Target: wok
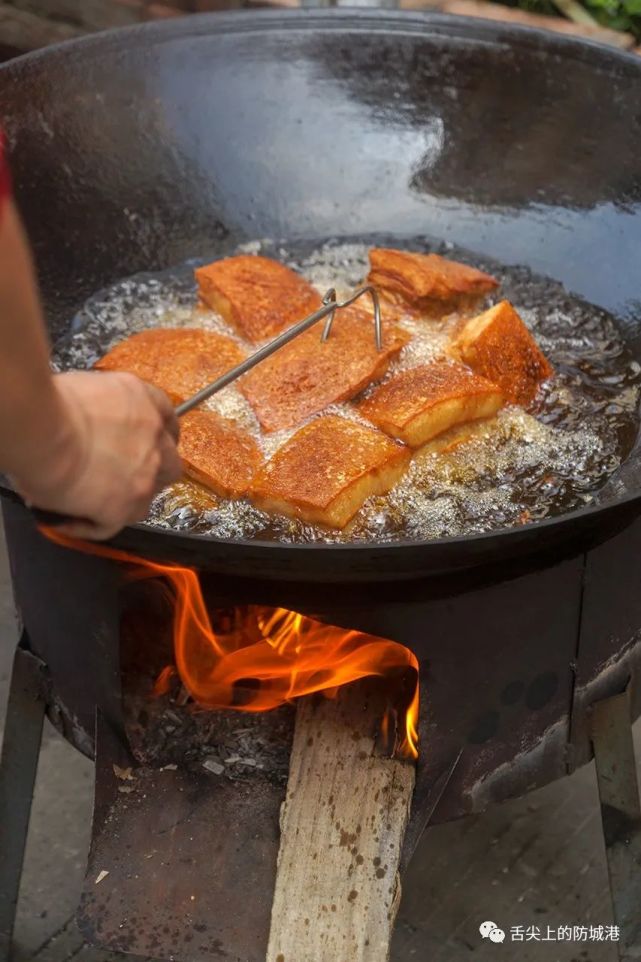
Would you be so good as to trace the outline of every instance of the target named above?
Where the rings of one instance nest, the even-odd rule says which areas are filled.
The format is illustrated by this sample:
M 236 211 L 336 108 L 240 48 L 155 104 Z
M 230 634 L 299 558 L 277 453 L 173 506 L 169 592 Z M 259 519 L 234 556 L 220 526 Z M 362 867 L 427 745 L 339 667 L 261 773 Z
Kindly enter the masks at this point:
M 246 239 L 264 237 L 302 240 L 433 237 L 551 276 L 577 294 L 614 312 L 636 357 L 641 360 L 641 286 L 638 267 L 641 244 L 641 59 L 615 50 L 522 28 L 442 16 L 381 11 L 240 12 L 188 18 L 94 36 L 30 55 L 0 67 L 0 114 L 10 139 L 17 195 L 35 250 L 52 338 L 67 331 L 75 311 L 90 294 L 133 272 L 164 269 L 190 258 L 221 256 Z M 632 522 L 641 508 L 641 469 L 638 446 L 593 506 L 541 523 L 469 537 L 378 545 L 291 545 L 252 541 L 229 541 L 138 526 L 122 531 L 115 544 L 130 551 L 234 575 L 313 582 L 384 581 L 539 562 L 543 556 L 558 559 L 605 540 Z

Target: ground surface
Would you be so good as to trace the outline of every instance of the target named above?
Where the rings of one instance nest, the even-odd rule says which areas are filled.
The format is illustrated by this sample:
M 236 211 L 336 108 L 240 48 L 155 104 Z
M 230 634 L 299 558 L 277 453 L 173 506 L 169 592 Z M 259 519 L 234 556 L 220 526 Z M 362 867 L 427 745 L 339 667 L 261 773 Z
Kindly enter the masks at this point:
M 543 938 L 548 927 L 610 924 L 604 852 L 600 833 L 594 772 L 590 766 L 566 780 L 476 817 L 429 830 L 404 883 L 404 893 L 391 962 L 462 962 L 469 958 L 482 962 L 614 962 L 617 956 L 613 942 L 510 942 L 511 926 L 537 926 Z M 93 767 L 48 727 L 43 746 L 17 930 L 16 962 L 66 962 L 76 957 L 82 962 L 115 962 L 129 958 L 83 946 L 72 921 L 79 893 L 89 839 Z M 0 720 L 3 716 L 15 631 L 6 560 L 0 546 Z M 509 933 L 503 945 L 480 939 L 478 923 L 490 919 Z

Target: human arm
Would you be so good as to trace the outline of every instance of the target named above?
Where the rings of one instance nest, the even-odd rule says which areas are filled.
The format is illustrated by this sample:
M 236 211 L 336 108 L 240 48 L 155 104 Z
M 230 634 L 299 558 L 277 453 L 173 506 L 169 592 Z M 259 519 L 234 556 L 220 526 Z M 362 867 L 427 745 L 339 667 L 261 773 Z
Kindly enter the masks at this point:
M 30 253 L 17 212 L 8 197 L 0 201 L 0 472 L 9 476 L 20 494 L 33 506 L 88 520 L 65 527 L 67 533 L 82 537 L 105 538 L 146 514 L 151 499 L 158 490 L 181 475 L 181 463 L 175 446 L 179 429 L 167 395 L 131 375 L 83 372 L 53 375 L 49 365 L 49 351 Z

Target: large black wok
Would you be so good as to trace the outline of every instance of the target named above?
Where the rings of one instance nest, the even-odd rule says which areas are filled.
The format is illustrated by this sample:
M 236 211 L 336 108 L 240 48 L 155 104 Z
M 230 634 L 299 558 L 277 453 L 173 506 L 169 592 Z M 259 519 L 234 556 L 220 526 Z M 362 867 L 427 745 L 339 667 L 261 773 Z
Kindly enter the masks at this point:
M 641 164 L 641 62 L 634 56 L 533 31 L 445 17 L 386 13 L 305 11 L 198 17 L 98 36 L 27 57 L 0 69 L 0 115 L 11 140 L 18 196 L 35 247 L 52 336 L 63 334 L 82 299 L 115 279 L 141 270 L 165 268 L 191 257 L 222 254 L 243 239 L 261 237 L 295 239 L 426 235 L 448 240 L 508 263 L 528 265 L 618 315 L 635 353 L 641 357 Z M 295 546 L 221 541 L 139 528 L 123 531 L 118 544 L 136 552 L 197 561 L 219 571 L 326 580 L 390 579 L 491 564 L 543 552 L 566 553 L 604 538 L 636 516 L 641 500 L 641 472 L 633 457 L 595 507 L 533 526 L 481 536 L 389 546 Z

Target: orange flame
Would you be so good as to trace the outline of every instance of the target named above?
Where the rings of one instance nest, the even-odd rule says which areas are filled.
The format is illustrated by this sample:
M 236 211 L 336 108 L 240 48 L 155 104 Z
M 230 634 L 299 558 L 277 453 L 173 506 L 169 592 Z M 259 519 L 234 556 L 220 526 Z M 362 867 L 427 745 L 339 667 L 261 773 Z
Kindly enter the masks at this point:
M 414 692 L 410 705 L 405 709 L 405 723 L 397 753 L 417 758 L 419 696 L 417 659 L 409 649 L 396 642 L 322 623 L 303 615 L 281 608 L 249 606 L 229 631 L 216 633 L 213 629 L 196 571 L 185 567 L 149 561 L 106 546 L 71 539 L 50 528 L 42 528 L 43 534 L 62 546 L 91 553 L 127 564 L 133 580 L 155 577 L 167 578 L 174 592 L 174 643 L 176 667 L 182 683 L 195 701 L 204 708 L 256 712 L 269 710 L 302 696 L 322 692 L 331 697 L 339 686 L 367 677 L 388 675 L 408 668 L 415 672 Z M 175 669 L 169 666 L 160 673 L 155 686 L 156 695 L 168 692 Z M 395 712 L 391 707 L 381 725 L 382 736 L 389 739 L 390 718 Z

